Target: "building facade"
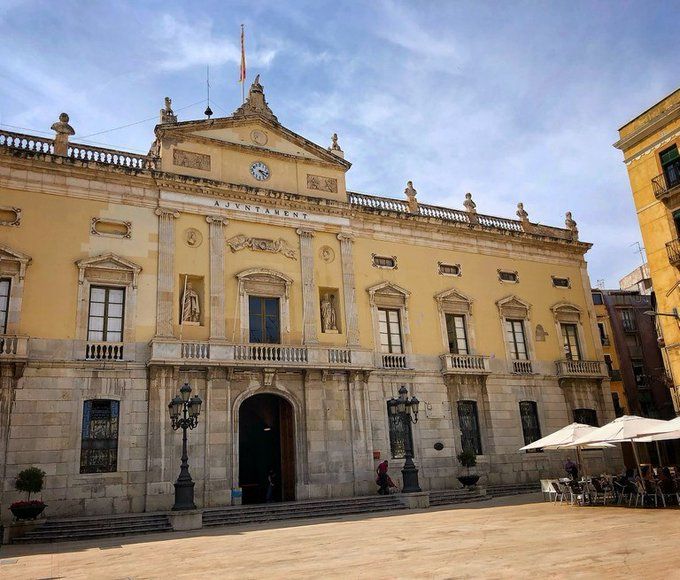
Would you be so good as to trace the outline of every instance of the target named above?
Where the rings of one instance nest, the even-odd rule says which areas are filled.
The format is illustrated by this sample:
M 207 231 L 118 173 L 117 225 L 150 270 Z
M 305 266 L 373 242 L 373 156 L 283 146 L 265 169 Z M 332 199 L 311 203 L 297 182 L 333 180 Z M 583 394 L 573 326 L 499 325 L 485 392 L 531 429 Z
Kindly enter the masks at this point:
M 198 427 L 190 433 L 190 463 L 199 506 L 229 505 L 234 490 L 242 490 L 244 502 L 262 501 L 268 471 L 275 472 L 278 500 L 374 494 L 376 462 L 392 458 L 392 476 L 398 483 L 406 438 L 411 436 L 423 490 L 456 487 L 457 453 L 466 446 L 475 450 L 483 483 L 529 482 L 558 469 L 560 454 L 518 453 L 519 447 L 576 420 L 603 424 L 614 417 L 584 256 L 590 245 L 579 241 L 570 213 L 563 229 L 534 224 L 520 203 L 517 221 L 480 214 L 468 194 L 462 211 L 421 204 L 411 182 L 400 200 L 348 192 L 344 177 L 350 167 L 335 137 L 326 149 L 283 127 L 272 112 L 257 78 L 245 103 L 230 117 L 179 122 L 167 98 L 149 155 L 145 156 L 75 144 L 66 114 L 54 125 L 55 139 L 0 132 L 0 283 L 2 303 L 2 396 L 0 403 L 3 503 L 17 498 L 12 485 L 18 471 L 33 464 L 48 472 L 44 497 L 51 515 L 166 510 L 173 502 L 173 483 L 179 471 L 181 437 L 170 428 L 167 405 L 184 381 L 204 400 Z M 419 422 L 411 427 L 387 416 L 387 402 L 404 385 L 421 400 Z
M 678 386 L 680 382 L 680 320 L 677 316 L 677 309 L 680 303 L 678 291 L 680 284 L 680 168 L 680 88 L 620 128 L 619 140 L 613 145 L 622 151 L 627 169 L 647 257 L 658 313 L 658 324 L 662 338 L 664 360 L 670 377 L 669 385 L 676 411 L 680 412 L 680 402 L 678 398 Z

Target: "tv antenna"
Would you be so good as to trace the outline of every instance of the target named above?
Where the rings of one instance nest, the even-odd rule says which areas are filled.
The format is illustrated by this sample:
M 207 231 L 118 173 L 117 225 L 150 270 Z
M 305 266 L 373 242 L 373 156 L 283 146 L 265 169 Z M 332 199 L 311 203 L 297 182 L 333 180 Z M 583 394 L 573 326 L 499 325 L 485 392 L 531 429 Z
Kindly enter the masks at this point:
M 207 100 L 207 106 L 204 113 L 209 120 L 213 114 L 213 112 L 210 107 L 210 76 L 209 65 L 207 65 L 206 78 Z

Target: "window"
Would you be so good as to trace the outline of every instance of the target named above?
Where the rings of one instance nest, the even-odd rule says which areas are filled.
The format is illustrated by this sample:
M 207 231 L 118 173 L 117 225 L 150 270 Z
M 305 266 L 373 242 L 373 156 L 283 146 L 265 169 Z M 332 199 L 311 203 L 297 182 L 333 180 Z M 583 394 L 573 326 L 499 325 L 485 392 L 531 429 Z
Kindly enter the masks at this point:
M 660 159 L 662 168 L 666 181 L 667 186 L 669 189 L 679 184 L 680 184 L 680 155 L 677 146 L 673 146 L 660 153 Z
M 624 309 L 620 311 L 622 323 L 624 331 L 629 332 L 633 332 L 637 329 L 633 309 Z
M 445 316 L 446 322 L 449 352 L 453 354 L 469 354 L 465 323 L 465 316 L 461 315 L 447 314 Z
M 279 298 L 249 296 L 249 342 L 254 343 L 276 344 L 280 343 L 280 319 Z
M 396 269 L 396 257 L 391 257 L 380 256 L 373 254 L 373 267 L 392 269 Z
M 81 445 L 80 473 L 101 473 L 117 471 L 118 422 L 119 414 L 119 402 L 111 400 L 84 400 Z
M 560 287 L 569 288 L 570 286 L 570 282 L 569 278 L 556 277 L 552 276 L 552 282 L 554 287 Z
M 104 342 L 122 342 L 125 292 L 124 288 L 118 288 L 91 286 L 88 323 L 88 340 Z
M 613 373 L 613 365 L 611 356 L 607 354 L 604 355 L 604 360 L 605 364 L 607 367 L 609 376 L 612 377 Z
M 577 326 L 574 324 L 561 324 L 561 327 L 565 357 L 568 360 L 581 360 L 581 353 L 578 339 Z
M 648 386 L 644 370 L 644 367 L 641 361 L 632 361 L 632 366 L 636 384 L 638 388 L 643 388 Z
M 573 410 L 573 417 L 575 422 L 592 426 L 596 427 L 600 426 L 597 419 L 597 414 L 594 409 L 580 408 Z
M 477 403 L 474 401 L 463 400 L 458 402 L 458 415 L 461 432 L 461 444 L 463 450 L 468 449 L 472 450 L 478 455 L 482 455 L 482 449 L 477 408 Z
M 7 331 L 7 325 L 9 309 L 10 279 L 0 279 L 0 334 L 5 334 Z
M 611 392 L 613 405 L 614 408 L 616 417 L 620 417 L 624 414 L 625 410 L 621 407 L 619 393 L 615 392 Z
M 411 452 L 414 452 L 410 419 L 407 414 L 399 414 L 391 415 L 388 408 L 390 447 L 392 458 L 396 459 L 405 457 L 407 441 L 410 446 Z
M 605 323 L 601 322 L 597 322 L 601 344 L 605 346 L 609 345 L 609 340 L 606 331 Z
M 524 439 L 524 444 L 527 445 L 540 439 L 541 435 L 536 402 L 532 401 L 520 401 L 519 406 L 521 420 Z
M 505 282 L 518 283 L 518 274 L 515 270 L 514 272 L 508 271 L 498 270 L 498 274 L 500 282 Z
M 603 296 L 601 293 L 597 292 L 592 292 L 592 297 L 594 305 L 601 305 L 604 303 L 603 300 Z
M 452 265 L 439 262 L 438 265 L 438 271 L 440 275 L 457 276 L 461 276 L 461 270 L 459 264 Z
M 515 360 L 528 360 L 527 348 L 525 338 L 523 320 L 518 320 L 508 319 L 506 322 L 507 339 L 509 344 L 511 356 Z
M 381 351 L 387 353 L 402 354 L 403 350 L 401 337 L 400 322 L 400 310 L 378 308 L 378 315 L 380 339 Z

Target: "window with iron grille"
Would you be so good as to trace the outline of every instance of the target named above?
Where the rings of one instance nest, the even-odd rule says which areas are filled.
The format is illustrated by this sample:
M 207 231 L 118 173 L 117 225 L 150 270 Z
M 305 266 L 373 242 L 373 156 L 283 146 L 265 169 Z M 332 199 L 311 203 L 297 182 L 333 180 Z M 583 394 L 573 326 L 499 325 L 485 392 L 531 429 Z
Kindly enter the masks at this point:
M 122 342 L 123 332 L 124 304 L 125 290 L 121 288 L 90 286 L 90 297 L 88 323 L 88 341 Z
M 410 418 L 405 413 L 391 415 L 388 408 L 390 449 L 392 458 L 398 459 L 405 457 L 406 446 L 408 441 L 412 454 L 414 451 Z
M 520 401 L 519 404 L 520 415 L 525 445 L 532 443 L 540 439 L 541 435 L 540 427 L 537 409 L 537 403 L 533 401 Z
M 7 326 L 9 306 L 10 285 L 11 283 L 10 279 L 0 279 L 0 334 L 5 334 L 7 331 Z
M 460 265 L 458 264 L 446 264 L 439 261 L 438 268 L 439 275 L 460 276 L 461 272 Z
M 560 287 L 569 288 L 570 286 L 570 282 L 569 278 L 556 277 L 552 277 L 552 282 L 554 287 Z
M 465 315 L 456 315 L 447 313 L 445 316 L 449 348 L 449 352 L 453 354 L 461 354 L 465 355 L 469 354 L 467 336 L 466 334 Z
M 631 309 L 624 309 L 620 311 L 622 323 L 624 331 L 632 332 L 636 330 L 636 323 L 633 310 Z
M 599 426 L 596 410 L 592 409 L 584 408 L 573 409 L 573 417 L 575 422 L 592 426 L 597 427 Z
M 83 416 L 81 442 L 80 473 L 101 473 L 117 471 L 117 457 L 119 414 L 119 402 L 112 400 L 86 400 L 83 406 Z
M 565 358 L 568 360 L 581 360 L 581 356 L 580 347 L 578 339 L 577 326 L 574 324 L 561 324 L 561 328 L 563 341 L 563 346 L 565 354 Z
M 393 257 L 389 257 L 383 256 L 373 255 L 373 266 L 381 268 L 385 268 L 392 269 L 396 268 L 396 259 Z
M 518 282 L 518 276 L 517 272 L 498 270 L 499 280 L 506 282 L 511 282 L 515 283 Z
M 509 345 L 511 356 L 514 360 L 528 360 L 527 348 L 525 338 L 523 320 L 508 319 L 506 322 L 506 328 L 507 340 Z
M 461 444 L 463 450 L 469 449 L 473 451 L 478 455 L 482 455 L 482 448 L 477 407 L 476 401 L 462 400 L 457 402 L 459 423 L 461 432 Z
M 390 309 L 378 308 L 378 315 L 381 352 L 386 353 L 399 354 L 403 354 L 403 350 L 400 323 L 400 311 L 396 309 Z

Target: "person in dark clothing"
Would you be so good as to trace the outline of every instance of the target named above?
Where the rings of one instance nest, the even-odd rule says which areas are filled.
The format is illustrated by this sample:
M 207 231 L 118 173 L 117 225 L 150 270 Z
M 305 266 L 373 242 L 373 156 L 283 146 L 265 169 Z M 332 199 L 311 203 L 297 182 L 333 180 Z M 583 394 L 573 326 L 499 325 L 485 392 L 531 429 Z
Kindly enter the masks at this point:
M 390 480 L 388 474 L 388 461 L 386 460 L 379 464 L 377 470 L 376 469 L 377 474 L 376 483 L 379 487 L 378 493 L 381 495 L 389 495 L 389 484 Z
M 572 480 L 577 481 L 578 479 L 578 465 L 568 458 L 564 465 L 564 469 Z
M 269 470 L 267 477 L 267 481 L 266 494 L 265 500 L 268 504 L 274 501 L 275 477 L 275 473 L 273 470 Z

